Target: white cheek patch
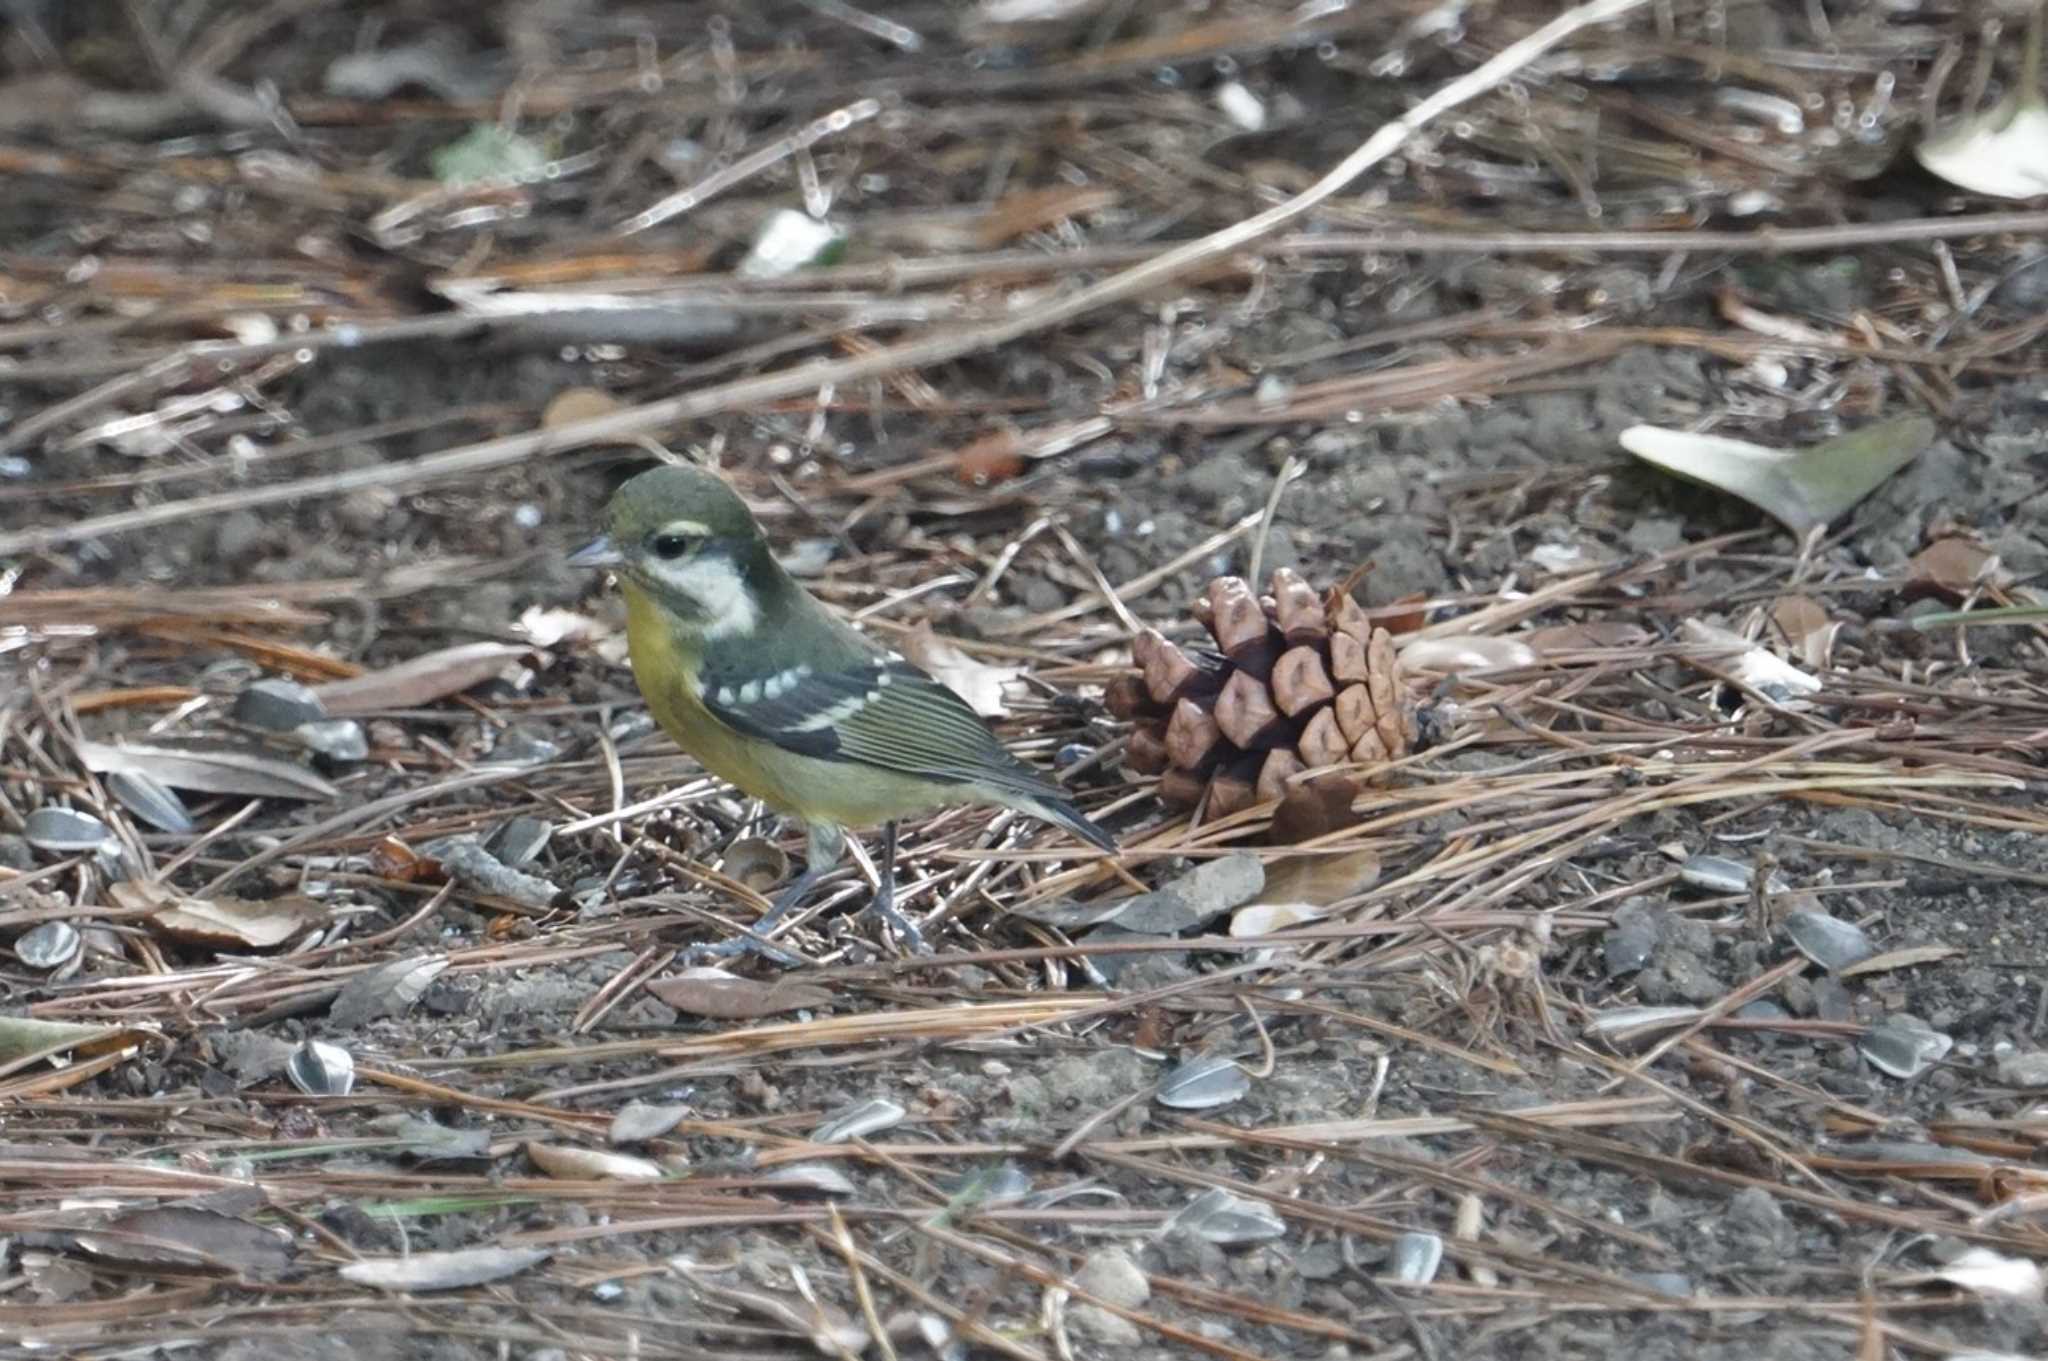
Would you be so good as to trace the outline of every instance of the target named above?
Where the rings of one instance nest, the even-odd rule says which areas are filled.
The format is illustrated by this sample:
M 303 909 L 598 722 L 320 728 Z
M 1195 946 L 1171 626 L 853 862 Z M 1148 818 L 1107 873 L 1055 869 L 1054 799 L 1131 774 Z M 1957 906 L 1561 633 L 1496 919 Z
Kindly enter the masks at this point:
M 699 631 L 708 640 L 752 634 L 761 619 L 759 607 L 734 565 L 728 559 L 712 556 L 671 563 L 655 562 L 651 568 L 652 574 L 667 588 L 699 605 L 708 618 Z

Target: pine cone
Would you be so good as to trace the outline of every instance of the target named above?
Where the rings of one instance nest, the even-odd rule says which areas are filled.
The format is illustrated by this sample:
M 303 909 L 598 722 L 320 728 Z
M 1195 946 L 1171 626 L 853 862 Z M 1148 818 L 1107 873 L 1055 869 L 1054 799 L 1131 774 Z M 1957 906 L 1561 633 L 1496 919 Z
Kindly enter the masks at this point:
M 1271 594 L 1261 599 L 1241 577 L 1214 578 L 1192 611 L 1217 643 L 1218 651 L 1184 650 L 1153 629 L 1142 632 L 1132 646 L 1141 673 L 1113 682 L 1105 699 L 1113 713 L 1133 723 L 1124 763 L 1139 773 L 1159 775 L 1159 794 L 1168 802 L 1191 807 L 1207 796 L 1208 816 L 1219 817 L 1268 800 L 1282 800 L 1274 821 L 1274 839 L 1291 842 L 1321 834 L 1352 821 L 1351 802 L 1375 773 L 1344 770 L 1301 781 L 1291 778 L 1314 768 L 1347 763 L 1384 764 L 1408 754 L 1415 740 L 1415 723 L 1391 637 L 1342 589 L 1320 597 L 1297 573 L 1281 568 L 1271 576 Z

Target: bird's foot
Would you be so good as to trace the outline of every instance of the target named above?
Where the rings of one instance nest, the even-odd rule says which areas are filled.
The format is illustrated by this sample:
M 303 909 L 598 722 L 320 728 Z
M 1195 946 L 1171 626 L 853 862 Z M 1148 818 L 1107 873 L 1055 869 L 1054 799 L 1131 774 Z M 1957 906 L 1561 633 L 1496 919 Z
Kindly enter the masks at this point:
M 707 943 L 692 947 L 683 954 L 682 963 L 684 967 L 696 967 L 714 960 L 723 960 L 751 954 L 757 954 L 773 963 L 792 968 L 806 962 L 800 957 L 751 935 L 743 935 L 720 942 Z
M 874 917 L 896 931 L 909 953 L 920 955 L 933 954 L 933 949 L 926 941 L 920 929 L 894 906 L 893 885 L 885 885 L 884 890 L 875 893 L 862 915 Z

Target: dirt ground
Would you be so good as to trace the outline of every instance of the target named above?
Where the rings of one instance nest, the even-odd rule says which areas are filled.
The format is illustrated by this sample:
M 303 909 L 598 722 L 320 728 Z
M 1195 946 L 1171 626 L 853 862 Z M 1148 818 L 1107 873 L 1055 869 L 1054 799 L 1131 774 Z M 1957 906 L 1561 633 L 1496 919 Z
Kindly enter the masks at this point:
M 1001 314 L 1073 282 L 1004 254 L 1077 252 L 1076 279 L 1237 221 L 1303 187 L 1387 119 L 1551 16 L 1516 5 L 1309 20 L 1281 7 L 1080 6 L 1017 30 L 984 5 L 891 10 L 928 44 L 914 55 L 820 2 L 685 24 L 642 7 L 502 6 L 458 22 L 399 2 L 228 31 L 175 6 L 35 11 L 9 36 L 0 151 L 19 177 L 0 214 L 0 929 L 6 1017 L 94 1028 L 10 1041 L 0 1091 L 0 1356 L 342 1358 L 875 1356 L 1781 1359 L 2048 1356 L 2039 1169 L 2047 1139 L 2047 641 L 2039 626 L 1913 629 L 1931 610 L 2027 600 L 2048 566 L 2048 437 L 2038 228 L 1921 238 L 1895 226 L 1998 210 L 1913 166 L 1911 110 L 1947 47 L 1981 41 L 1962 15 L 1840 15 L 1824 37 L 1803 5 L 1647 6 L 1290 231 L 1431 235 L 1404 251 L 1297 240 L 985 352 L 649 431 L 735 479 L 806 582 L 894 647 L 924 623 L 1009 680 L 1000 731 L 1069 782 L 1127 848 L 1114 871 L 1050 830 L 953 811 L 905 831 L 902 901 L 936 951 L 919 957 L 857 913 L 867 880 L 851 866 L 791 940 L 806 966 L 727 960 L 739 978 L 803 986 L 792 998 L 653 987 L 737 922 L 803 836 L 702 775 L 651 725 L 624 661 L 617 591 L 564 563 L 650 446 L 612 439 L 435 480 L 406 471 L 453 447 L 563 422 L 561 393 L 609 410 Z M 1530 651 L 1407 674 L 1421 748 L 1357 793 L 1356 820 L 1304 855 L 1253 813 L 1213 828 L 1155 800 L 1104 693 L 1133 663 L 1123 611 L 1192 646 L 1196 597 L 1255 560 L 1352 593 L 1399 637 L 1531 638 Z M 1909 412 L 1935 418 L 1935 440 L 1808 546 L 1748 504 L 1629 460 L 1620 433 L 1645 422 L 1795 447 Z M 1887 71 L 1905 109 L 1847 151 L 1733 135 L 1704 33 L 1757 91 L 1814 81 L 1857 108 Z M 195 741 L 248 780 L 259 758 L 330 783 L 332 798 L 181 785 L 192 830 L 154 828 L 87 753 Z M 693 214 L 624 239 L 599 230 L 861 94 L 887 86 L 879 124 L 772 161 Z M 511 98 L 563 177 L 442 202 L 431 158 Z M 1741 228 L 1879 230 L 1807 249 L 1468 249 L 1456 233 Z M 608 338 L 601 318 L 465 314 L 454 280 L 680 298 L 655 341 Z M 837 193 L 847 253 L 803 284 L 745 272 L 756 227 L 820 178 Z M 237 699 L 260 677 L 327 683 L 370 679 L 358 755 L 252 721 Z M 1265 883 L 1145 930 L 1077 923 L 1239 853 Z M 110 113 L 162 83 L 117 74 L 150 28 L 217 61 L 170 111 Z M 1692 624 L 1735 631 L 1821 680 L 1797 699 L 1734 683 L 1732 659 L 1688 650 Z M 1818 909 L 1862 929 L 1875 959 L 1829 971 L 1798 952 L 1787 913 Z M 1513 142 L 1513 107 L 1540 120 L 1598 105 L 1602 155 Z M 1159 1094 L 1181 1064 L 1226 1057 L 1242 1095 L 1176 1106 Z M 1312 906 L 1292 942 L 1235 940 L 1232 913 L 1258 901 Z M 93 812 L 114 850 L 36 844 L 43 807 Z M 391 90 L 336 86 L 338 58 L 410 47 Z M 988 223 L 1010 195 L 1103 190 L 1023 228 Z M 890 288 L 862 269 L 972 255 L 973 271 Z M 305 1090 L 308 1041 L 347 1051 L 352 1090 Z M 220 123 L 264 70 L 294 119 Z M 39 965 L 27 933 L 58 921 L 84 935 L 69 963 Z M 1821 658 L 1780 628 L 1791 596 L 1826 620 Z M 674 62 L 659 98 L 628 83 L 642 47 Z M 260 944 L 238 935 L 303 909 L 315 925 Z M 213 904 L 236 924 L 178 925 L 170 900 Z M 1902 1077 L 1868 1055 L 1933 1032 Z M 1229 121 L 1230 85 L 1262 102 L 1264 128 Z M 1960 542 L 1975 556 L 1962 582 L 1926 554 Z M 529 859 L 506 851 L 519 819 L 550 833 Z M 184 345 L 242 346 L 226 377 Z M 473 674 L 443 650 L 495 643 Z

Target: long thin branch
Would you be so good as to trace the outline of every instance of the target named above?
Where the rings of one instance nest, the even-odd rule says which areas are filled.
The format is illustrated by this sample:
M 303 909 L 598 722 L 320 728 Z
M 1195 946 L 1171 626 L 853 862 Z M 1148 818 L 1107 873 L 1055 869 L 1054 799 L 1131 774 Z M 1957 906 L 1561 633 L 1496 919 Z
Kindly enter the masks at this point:
M 101 535 L 140 530 L 217 512 L 350 492 L 471 476 L 534 457 L 545 457 L 594 443 L 629 439 L 679 423 L 899 371 L 921 368 L 1000 346 L 1152 290 L 1282 228 L 1326 201 L 1402 147 L 1416 132 L 1451 110 L 1495 88 L 1553 47 L 1589 27 L 1613 21 L 1645 0 L 1592 0 L 1527 35 L 1381 128 L 1308 189 L 1277 206 L 1068 294 L 991 323 L 927 336 L 846 359 L 816 361 L 691 392 L 549 430 L 538 430 L 468 445 L 403 464 L 387 464 L 0 534 L 0 554 L 40 550 Z

